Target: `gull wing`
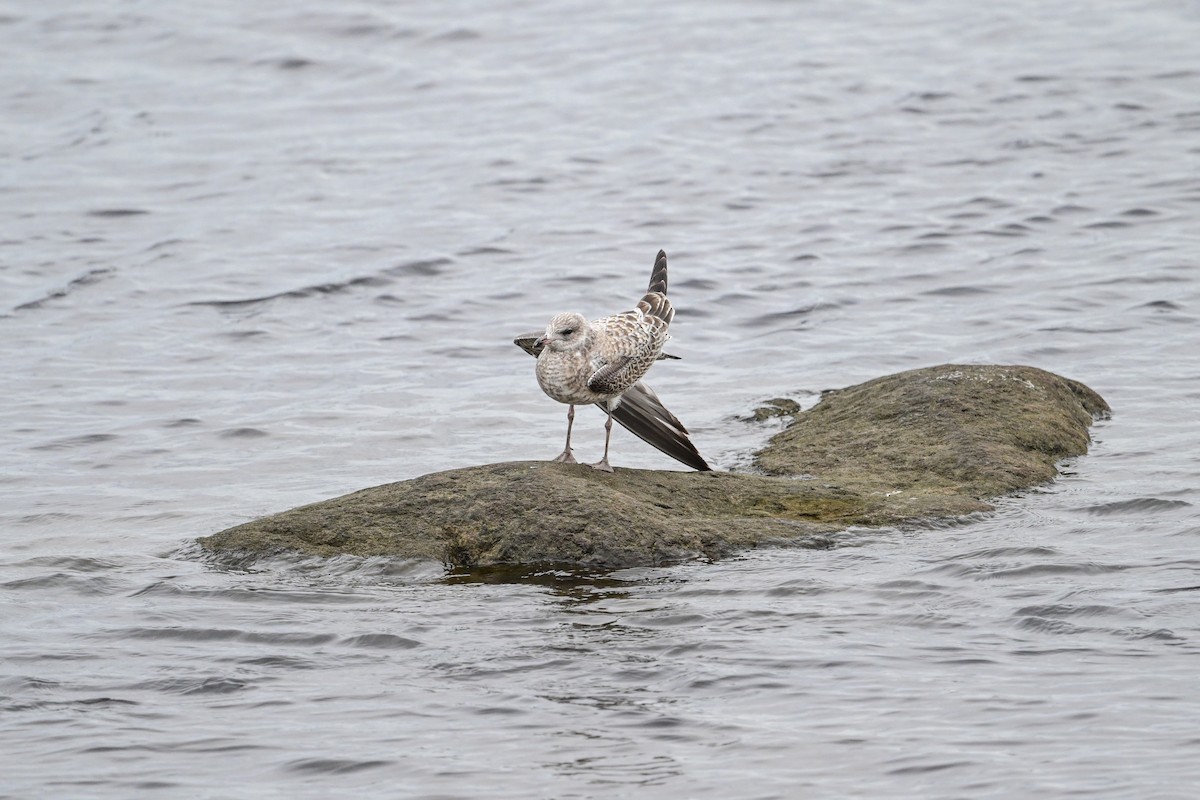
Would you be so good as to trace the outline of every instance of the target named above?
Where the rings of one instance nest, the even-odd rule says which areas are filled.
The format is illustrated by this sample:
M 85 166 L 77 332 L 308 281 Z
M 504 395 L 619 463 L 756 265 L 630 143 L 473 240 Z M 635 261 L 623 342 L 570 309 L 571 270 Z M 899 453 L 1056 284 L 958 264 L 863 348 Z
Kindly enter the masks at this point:
M 624 393 L 613 414 L 613 418 L 632 433 L 665 454 L 688 466 L 700 471 L 711 471 L 710 467 L 699 453 L 690 439 L 686 427 L 662 403 L 650 387 L 639 381 Z M 534 343 L 544 334 L 540 331 L 516 337 L 513 343 L 535 358 L 542 350 Z M 660 358 L 678 358 L 663 353 Z M 605 410 L 602 405 L 596 404 L 601 410 Z
M 699 471 L 712 471 L 710 467 L 694 446 L 683 423 L 665 407 L 651 388 L 639 381 L 621 396 L 621 401 L 613 412 L 613 418 L 631 432 L 655 448 L 678 461 Z
M 543 336 L 543 332 L 539 331 L 520 335 L 514 339 L 514 344 L 532 356 L 537 357 L 543 348 L 535 344 L 538 339 Z

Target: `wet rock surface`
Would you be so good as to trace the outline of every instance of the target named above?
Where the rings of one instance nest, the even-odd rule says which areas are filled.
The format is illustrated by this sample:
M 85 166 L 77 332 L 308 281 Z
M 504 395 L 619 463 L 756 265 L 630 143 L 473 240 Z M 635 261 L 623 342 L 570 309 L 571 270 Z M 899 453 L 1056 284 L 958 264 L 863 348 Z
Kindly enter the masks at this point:
M 317 556 L 346 555 L 436 559 L 457 567 L 540 563 L 612 568 L 721 557 L 749 547 L 788 543 L 811 544 L 842 528 L 957 516 L 991 509 L 988 499 L 1054 479 L 1059 460 L 1087 453 L 1090 423 L 1110 412 L 1105 401 L 1085 385 L 1033 367 L 947 365 L 900 373 L 828 393 L 808 412 L 784 406 L 790 424 L 756 455 L 757 474 L 709 473 L 620 469 L 605 475 L 586 466 L 543 462 L 511 462 L 446 471 L 368 489 L 256 520 L 198 540 L 203 548 L 231 564 L 285 552 Z

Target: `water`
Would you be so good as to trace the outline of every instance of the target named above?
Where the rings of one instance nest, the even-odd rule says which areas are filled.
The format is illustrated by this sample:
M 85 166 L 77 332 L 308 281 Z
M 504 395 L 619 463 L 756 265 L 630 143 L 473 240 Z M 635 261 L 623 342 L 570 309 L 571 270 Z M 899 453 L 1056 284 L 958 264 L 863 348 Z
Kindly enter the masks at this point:
M 1 18 L 0 351 L 3 367 L 0 463 L 0 797 L 602 797 L 1191 798 L 1199 781 L 1200 503 L 1200 270 L 1200 8 L 1183 2 L 1041 3 L 570 3 L 113 4 L 101 7 L 51 1 L 13 6 Z M 734 419 L 770 396 L 801 397 L 908 368 L 947 362 L 1032 364 L 1090 384 L 1116 409 L 1056 484 L 1002 500 L 995 514 L 955 524 L 844 533 L 827 549 L 756 550 L 727 561 L 593 575 L 513 570 L 448 576 L 435 564 L 282 561 L 234 574 L 194 559 L 193 538 L 272 511 L 443 468 L 555 454 L 566 415 L 536 389 L 531 361 L 509 341 L 567 307 L 598 315 L 630 306 L 661 246 L 671 255 L 677 361 L 656 366 L 649 380 L 714 464 L 734 468 L 773 431 Z M 612 445 L 617 465 L 673 469 L 674 464 L 621 431 Z M 602 417 L 584 411 L 575 428 L 580 457 L 599 456 Z

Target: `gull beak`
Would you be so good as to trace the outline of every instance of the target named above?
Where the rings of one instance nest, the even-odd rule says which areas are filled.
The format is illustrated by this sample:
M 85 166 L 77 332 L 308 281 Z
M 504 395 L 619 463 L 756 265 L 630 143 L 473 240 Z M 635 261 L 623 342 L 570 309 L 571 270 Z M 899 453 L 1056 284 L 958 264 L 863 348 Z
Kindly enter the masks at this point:
M 534 348 L 543 348 L 546 344 L 547 340 L 547 336 L 541 336 L 536 339 L 534 343 Z

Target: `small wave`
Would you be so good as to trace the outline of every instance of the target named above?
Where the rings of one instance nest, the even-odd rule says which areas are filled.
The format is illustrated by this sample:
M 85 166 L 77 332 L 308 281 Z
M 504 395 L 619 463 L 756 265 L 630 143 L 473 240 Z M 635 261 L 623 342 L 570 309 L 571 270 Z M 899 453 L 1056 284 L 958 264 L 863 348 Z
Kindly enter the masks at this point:
M 940 584 L 908 579 L 887 581 L 877 585 L 874 590 L 874 594 L 895 600 L 896 599 L 914 600 L 918 599 L 943 596 L 946 587 Z
M 768 597 L 802 597 L 826 594 L 832 591 L 827 585 L 818 584 L 808 579 L 799 579 L 767 589 L 763 594 Z
M 436 258 L 432 259 L 417 260 L 400 264 L 383 271 L 389 275 L 418 275 L 428 277 L 437 276 L 444 272 L 443 268 L 453 263 L 449 258 Z
M 230 628 L 165 627 L 159 628 L 138 627 L 118 629 L 109 632 L 110 637 L 118 639 L 129 638 L 133 639 L 178 640 L 196 642 L 221 641 L 239 641 L 263 644 L 298 646 L 315 646 L 327 644 L 336 639 L 333 634 L 321 633 L 295 633 L 283 631 L 266 633 Z
M 145 215 L 151 213 L 145 209 L 129 208 L 112 208 L 110 209 L 98 209 L 87 212 L 87 216 L 102 218 L 116 218 Z
M 1068 617 L 1118 616 L 1127 613 L 1124 609 L 1115 606 L 1099 605 L 1087 605 L 1075 606 L 1063 604 L 1050 604 L 1029 606 L 1018 609 L 1015 613 L 1024 616 L 1061 618 Z
M 84 576 L 60 572 L 15 580 L 0 584 L 0 588 L 8 590 L 29 589 L 68 589 L 84 595 L 111 595 L 121 588 L 116 580 L 103 576 Z
M 312 659 L 291 655 L 268 655 L 243 658 L 232 658 L 216 659 L 219 661 L 230 662 L 249 666 L 268 667 L 292 670 L 305 670 L 318 668 L 320 664 Z
M 761 314 L 747 322 L 756 326 L 787 322 L 810 315 L 827 304 L 823 303 L 812 303 L 787 310 Z
M 149 690 L 169 694 L 185 695 L 230 694 L 243 691 L 252 684 L 248 681 L 219 676 L 207 676 L 209 677 L 179 678 L 168 678 L 132 683 L 123 688 L 134 690 Z
M 310 774 L 347 774 L 391 765 L 393 762 L 386 760 L 368 760 L 362 761 L 346 759 L 314 758 L 312 759 L 303 759 L 290 762 L 287 766 L 287 771 Z
M 982 575 L 986 579 L 1003 579 L 1036 577 L 1058 575 L 1095 575 L 1121 571 L 1128 568 L 1122 565 L 1109 565 L 1092 562 L 1073 564 L 1068 563 L 1052 564 L 1036 564 L 986 572 Z
M 283 299 L 304 299 L 316 296 L 322 296 L 342 293 L 360 287 L 381 287 L 391 283 L 390 279 L 377 275 L 353 278 L 346 281 L 320 284 L 258 297 L 227 300 L 204 300 L 188 302 L 188 306 L 204 306 L 222 309 L 234 309 L 261 304 Z
M 104 572 L 119 569 L 121 565 L 117 562 L 103 559 L 73 556 L 39 556 L 9 565 L 22 568 L 35 567 L 43 567 L 72 572 Z M 76 515 L 68 515 L 67 519 L 77 519 Z
M 1092 327 L 1069 325 L 1054 325 L 1036 329 L 1040 332 L 1060 333 L 1095 334 L 1116 334 L 1123 333 L 1134 330 L 1134 326 L 1110 327 Z
M 483 38 L 483 34 L 469 28 L 460 28 L 462 27 L 431 35 L 427 40 L 433 42 L 456 42 L 473 41 Z
M 479 246 L 460 251 L 457 255 L 464 257 L 492 255 L 512 255 L 514 251 L 504 248 L 493 246 Z
M 291 71 L 298 70 L 317 65 L 318 62 L 304 57 L 284 57 L 275 59 L 266 59 L 255 62 L 256 65 L 274 66 L 282 70 Z
M 1184 307 L 1177 303 L 1166 300 L 1155 300 L 1143 304 L 1139 307 L 1153 309 L 1159 311 L 1182 311 Z
M 953 556 L 950 560 L 985 559 L 992 559 L 1035 556 L 1054 556 L 1061 555 L 1061 551 L 1053 548 L 1042 546 L 1010 547 L 1000 547 L 979 549 Z
M 1168 500 L 1151 497 L 1142 497 L 1129 500 L 1082 507 L 1075 510 L 1085 513 L 1100 516 L 1127 514 L 1134 514 L 1161 513 L 1192 506 L 1190 502 L 1179 500 Z
M 53 525 L 76 521 L 81 521 L 85 518 L 82 515 L 58 511 L 44 512 L 24 515 L 16 519 L 16 524 L 29 525 Z
M 576 759 L 551 765 L 560 774 L 587 777 L 592 783 L 612 786 L 623 785 L 646 786 L 659 784 L 668 779 L 682 774 L 682 769 L 675 759 L 666 755 L 648 755 L 643 753 L 631 754 L 599 755 Z M 653 796 L 653 791 L 642 794 Z
M 31 450 L 44 451 L 59 450 L 90 446 L 107 442 L 119 438 L 114 434 L 88 434 L 56 440 L 45 444 L 32 446 Z
M 254 572 L 292 573 L 305 576 L 306 580 L 316 579 L 333 581 L 341 585 L 350 580 L 366 580 L 375 582 L 403 584 L 437 582 L 447 577 L 444 563 L 430 559 L 404 559 L 384 556 L 366 557 L 345 555 L 331 558 L 282 552 L 267 556 L 258 553 L 234 552 L 213 553 L 197 546 L 184 544 L 176 552 L 176 557 L 201 560 L 221 569 L 239 571 L 252 568 Z M 360 602 L 352 595 L 290 591 L 282 592 L 257 588 L 250 592 L 225 593 L 232 598 L 253 602 L 267 598 L 298 602 L 343 603 Z
M 921 293 L 923 296 L 935 296 L 960 297 L 980 295 L 993 293 L 993 289 L 987 287 L 977 286 L 953 286 L 929 290 Z
M 1138 273 L 1092 281 L 1082 284 L 1089 286 L 1104 286 L 1126 284 L 1142 285 L 1164 283 L 1190 283 L 1192 278 L 1181 275 L 1153 274 L 1155 273 L 1143 274 Z
M 112 268 L 96 268 L 88 271 L 67 283 L 64 287 L 50 291 L 40 298 L 23 303 L 15 307 L 13 311 L 26 311 L 38 309 L 52 301 L 63 298 L 80 289 L 97 283 L 113 273 Z
M 673 280 L 671 284 L 672 290 L 683 289 L 702 291 L 712 291 L 720 288 L 719 282 L 709 279 L 692 277 L 677 280 Z
M 229 678 L 208 678 L 189 688 L 182 690 L 178 693 L 185 695 L 218 694 L 229 694 L 239 692 L 247 688 L 248 682 Z
M 260 429 L 251 427 L 240 427 L 223 430 L 217 434 L 222 438 L 259 438 L 269 436 L 270 434 Z
M 1131 627 L 1117 628 L 1078 625 L 1063 619 L 1035 614 L 1022 617 L 1018 623 L 1018 627 L 1042 633 L 1072 635 L 1095 633 L 1114 636 L 1133 641 L 1155 641 L 1173 644 L 1185 643 L 1186 638 L 1167 628 L 1153 629 L 1135 626 Z
M 1183 592 L 1200 591 L 1200 585 L 1193 585 L 1195 586 L 1171 587 L 1160 589 L 1150 590 L 1153 592 L 1167 594 Z
M 0 706 L 0 711 L 11 712 L 31 711 L 45 709 L 60 713 L 64 711 L 75 711 L 81 713 L 97 708 L 132 706 L 139 706 L 138 701 L 102 696 L 63 701 L 41 700 L 22 702 Z
M 1066 635 L 1075 635 L 1090 632 L 1093 628 L 1079 626 L 1063 620 L 1033 616 L 1021 618 L 1018 624 L 1020 628 L 1037 632 Z
M 1187 641 L 1186 637 L 1180 635 L 1169 629 L 1164 628 L 1152 629 L 1137 627 L 1118 629 L 1114 633 L 1131 640 L 1151 640 L 1172 643 L 1181 643 Z
M 949 769 L 964 768 L 972 768 L 977 766 L 976 762 L 968 761 L 952 761 L 947 762 L 923 764 L 901 767 L 890 770 L 887 774 L 892 775 L 919 775 L 934 772 L 938 772 Z
M 441 274 L 444 267 L 452 263 L 450 259 L 436 258 L 406 262 L 383 270 L 379 273 L 351 278 L 343 281 L 327 282 L 257 297 L 222 300 L 198 300 L 187 303 L 188 306 L 201 306 L 222 309 L 235 309 L 267 303 L 278 300 L 299 299 L 338 294 L 363 288 L 378 288 L 392 284 L 394 276 L 411 275 L 430 277 Z
M 905 245 L 897 249 L 897 252 L 911 254 L 918 254 L 935 252 L 945 250 L 950 246 L 945 243 L 933 241 L 923 242 Z
M 345 638 L 342 643 L 357 647 L 391 649 L 410 649 L 422 646 L 422 642 L 393 634 L 380 633 L 378 634 L 366 634 Z

